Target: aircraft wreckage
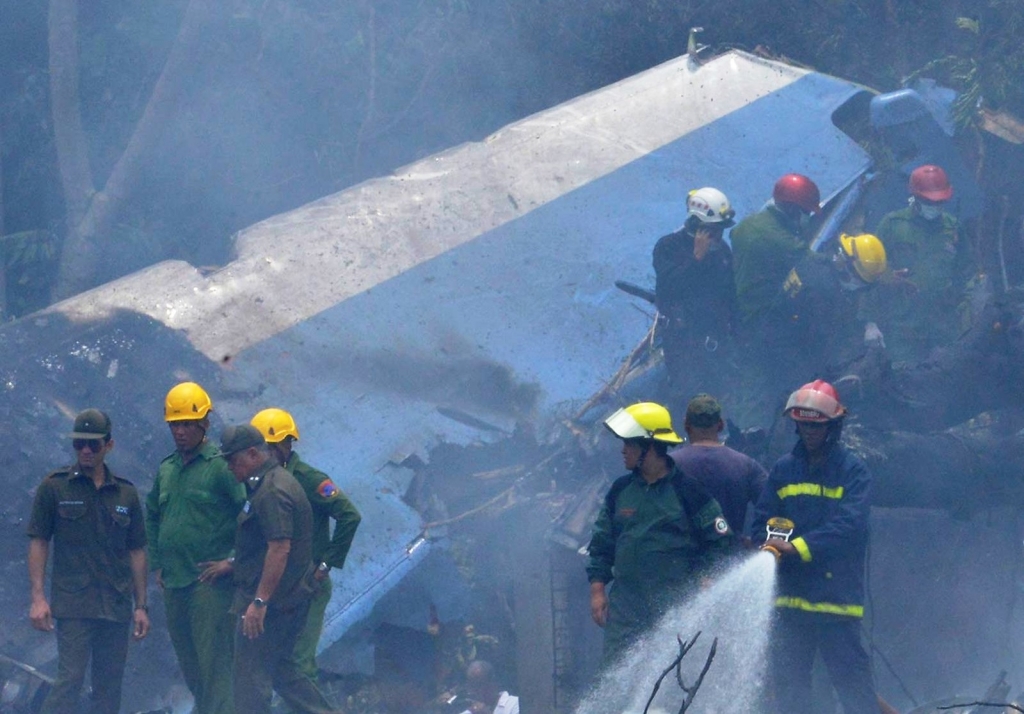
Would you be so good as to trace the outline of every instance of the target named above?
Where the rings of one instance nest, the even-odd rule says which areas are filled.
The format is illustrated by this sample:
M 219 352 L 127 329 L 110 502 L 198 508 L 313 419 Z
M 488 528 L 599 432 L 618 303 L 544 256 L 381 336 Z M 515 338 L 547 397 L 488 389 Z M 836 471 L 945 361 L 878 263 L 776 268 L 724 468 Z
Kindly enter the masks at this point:
M 176 381 L 195 379 L 212 394 L 219 429 L 271 405 L 289 409 L 301 425 L 303 457 L 335 477 L 363 513 L 363 522 L 328 609 L 321 656 L 325 668 L 407 681 L 430 676 L 411 654 L 447 623 L 467 623 L 485 589 L 501 616 L 518 694 L 536 711 L 563 711 L 586 683 L 598 649 L 585 602 L 585 580 L 578 548 L 586 542 L 597 502 L 619 464 L 595 423 L 616 406 L 659 394 L 658 353 L 637 345 L 651 326 L 649 310 L 615 289 L 615 280 L 651 283 L 650 252 L 656 240 L 682 223 L 686 190 L 705 185 L 724 187 L 741 217 L 759 209 L 777 176 L 794 170 L 814 177 L 830 207 L 819 241 L 825 242 L 854 211 L 872 221 L 904 200 L 905 173 L 922 162 L 944 164 L 956 185 L 961 219 L 979 213 L 984 200 L 922 95 L 911 90 L 880 96 L 854 83 L 733 50 L 699 65 L 685 56 L 505 127 L 482 141 L 461 146 L 253 226 L 235 236 L 235 260 L 210 273 L 179 261 L 162 262 L 0 329 L 0 423 L 7 437 L 0 593 L 0 653 L 47 672 L 56 663 L 53 639 L 29 629 L 24 529 L 34 487 L 45 473 L 68 459 L 63 433 L 76 410 L 99 405 L 113 416 L 117 445 L 111 465 L 147 493 L 158 461 L 173 448 L 162 419 L 162 396 Z M 873 517 L 870 636 L 880 691 L 891 701 L 913 703 L 983 687 L 1019 653 L 1020 510 L 1024 412 L 1019 301 L 1002 296 L 984 301 L 969 346 L 952 346 L 929 365 L 865 368 L 846 389 L 856 414 L 847 433 L 875 469 L 879 505 Z M 125 685 L 126 706 L 142 709 L 166 705 L 177 671 L 153 585 L 154 635 L 132 649 Z M 771 422 L 741 424 L 732 431 L 741 447 L 765 459 L 776 449 Z M 873 175 L 873 161 L 857 141 L 867 132 L 883 138 L 902 162 L 895 171 Z M 952 381 L 977 386 L 966 402 L 948 403 Z M 999 343 L 980 368 L 970 355 Z M 459 540 L 472 529 L 472 548 Z M 472 628 L 458 630 L 472 644 Z

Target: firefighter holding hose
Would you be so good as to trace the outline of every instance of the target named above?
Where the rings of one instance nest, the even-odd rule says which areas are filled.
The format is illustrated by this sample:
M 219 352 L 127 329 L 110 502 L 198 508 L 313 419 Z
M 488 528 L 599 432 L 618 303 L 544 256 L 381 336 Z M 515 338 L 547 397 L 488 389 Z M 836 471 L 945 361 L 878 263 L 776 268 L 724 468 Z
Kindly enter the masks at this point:
M 878 714 L 880 705 L 874 689 L 869 658 L 861 642 L 861 627 L 864 611 L 864 575 L 869 526 L 870 475 L 863 461 L 839 442 L 846 411 L 834 387 L 819 379 L 791 393 L 784 413 L 795 422 L 799 440 L 793 450 L 774 465 L 755 510 L 754 531 L 769 534 L 763 548 L 778 557 L 777 612 L 770 677 L 773 686 L 776 711 L 788 714 L 812 714 L 811 673 L 815 652 L 820 652 L 846 714 Z

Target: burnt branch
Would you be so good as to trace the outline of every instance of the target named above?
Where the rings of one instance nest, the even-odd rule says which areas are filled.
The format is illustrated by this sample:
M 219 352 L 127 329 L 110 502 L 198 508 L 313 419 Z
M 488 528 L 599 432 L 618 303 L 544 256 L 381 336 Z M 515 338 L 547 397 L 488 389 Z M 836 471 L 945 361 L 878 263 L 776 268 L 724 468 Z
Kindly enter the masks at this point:
M 698 632 L 691 640 L 685 642 L 678 636 L 679 653 L 670 665 L 661 673 L 654 686 L 642 714 L 647 714 L 664 680 L 671 672 L 675 671 L 677 685 L 684 693 L 684 700 L 677 714 L 685 714 L 691 705 L 709 669 L 717 651 L 717 638 L 714 639 L 700 674 L 692 686 L 687 686 L 683 678 L 681 668 L 682 662 L 686 655 L 693 647 L 702 632 Z

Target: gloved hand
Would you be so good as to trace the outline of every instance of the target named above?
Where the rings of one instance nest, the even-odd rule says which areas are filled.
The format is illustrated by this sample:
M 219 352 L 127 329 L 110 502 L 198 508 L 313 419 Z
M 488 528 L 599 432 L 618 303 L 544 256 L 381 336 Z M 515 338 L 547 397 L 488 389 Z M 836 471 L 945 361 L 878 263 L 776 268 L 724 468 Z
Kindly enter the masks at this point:
M 864 340 L 864 344 L 870 346 L 877 346 L 885 348 L 884 335 L 874 322 L 870 322 L 865 325 Z

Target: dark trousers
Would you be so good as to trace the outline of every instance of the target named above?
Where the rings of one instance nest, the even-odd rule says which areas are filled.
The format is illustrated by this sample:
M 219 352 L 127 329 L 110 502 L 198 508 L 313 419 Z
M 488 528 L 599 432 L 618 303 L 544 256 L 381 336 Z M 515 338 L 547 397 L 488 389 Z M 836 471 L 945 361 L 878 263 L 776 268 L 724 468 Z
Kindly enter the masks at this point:
M 333 714 L 336 710 L 332 709 L 314 682 L 300 670 L 292 656 L 299 635 L 306 623 L 310 605 L 308 600 L 300 606 L 284 612 L 269 607 L 266 614 L 263 634 L 252 641 L 242 633 L 240 617 L 235 632 L 234 677 L 234 695 L 236 711 L 247 714 L 270 714 L 272 694 L 275 689 L 294 712 L 313 714 Z
M 122 683 L 130 634 L 130 623 L 96 619 L 61 618 L 57 622 L 58 668 L 56 680 L 41 709 L 41 714 L 68 714 L 79 710 L 79 699 L 87 667 L 91 659 L 92 711 L 96 714 L 117 714 L 120 708 Z
M 811 676 L 815 652 L 820 652 L 845 714 L 878 714 L 880 710 L 872 679 L 870 660 L 861 643 L 861 619 L 852 617 L 835 617 L 827 619 L 820 616 L 797 611 L 781 610 L 777 612 L 770 659 L 776 711 L 780 714 L 813 714 Z

